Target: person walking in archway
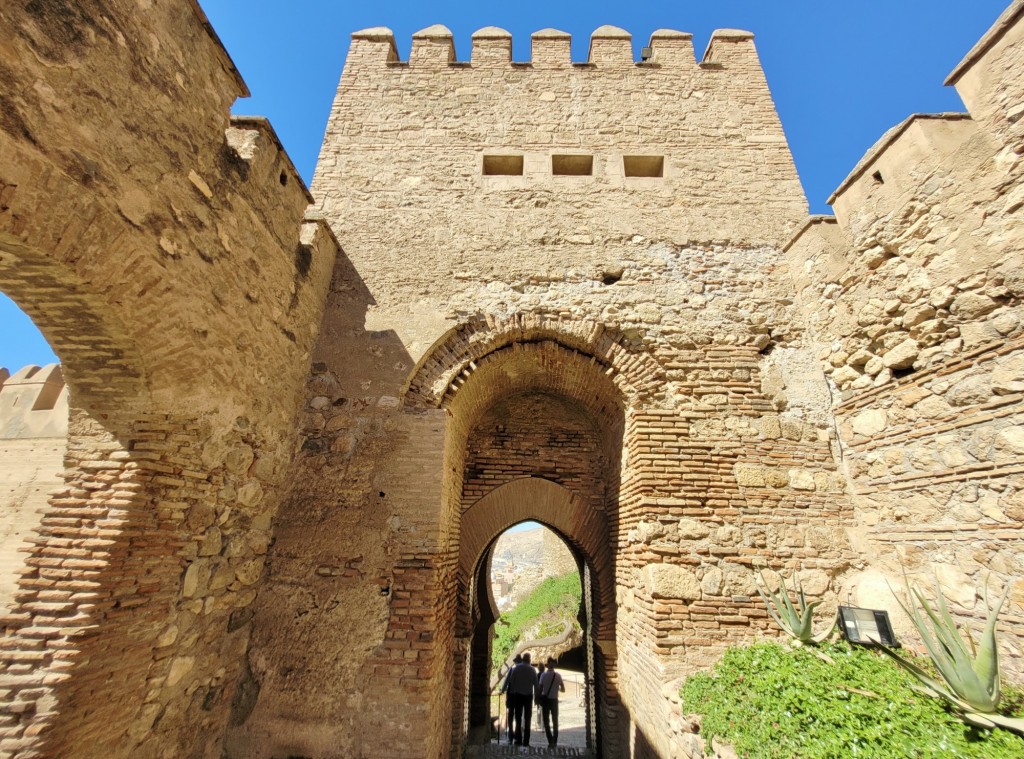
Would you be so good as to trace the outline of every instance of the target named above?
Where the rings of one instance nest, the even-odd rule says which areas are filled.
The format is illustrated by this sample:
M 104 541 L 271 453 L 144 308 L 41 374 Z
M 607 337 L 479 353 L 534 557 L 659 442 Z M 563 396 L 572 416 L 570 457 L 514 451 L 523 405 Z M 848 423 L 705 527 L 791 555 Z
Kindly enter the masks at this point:
M 543 676 L 545 666 L 545 662 L 539 662 L 535 665 L 538 675 L 538 685 L 534 695 L 534 704 L 536 711 L 536 721 L 538 725 L 540 725 L 542 716 L 541 711 L 541 705 L 540 680 Z
M 530 725 L 532 713 L 534 694 L 538 684 L 537 672 L 531 664 L 529 653 L 523 653 L 522 662 L 516 665 L 509 674 L 507 684 L 508 693 L 513 700 L 514 708 L 514 725 L 513 741 L 515 745 L 530 746 Z
M 508 743 L 512 744 L 514 738 L 513 729 L 513 723 L 515 702 L 515 698 L 513 694 L 509 689 L 509 680 L 513 670 L 522 660 L 522 656 L 517 653 L 513 659 L 513 665 L 506 671 L 500 692 L 505 695 L 506 709 L 506 726 Z
M 560 674 L 555 669 L 556 661 L 552 658 L 548 658 L 547 667 L 540 679 L 538 689 L 545 733 L 549 748 L 557 747 L 558 731 L 558 694 L 565 691 L 564 683 Z

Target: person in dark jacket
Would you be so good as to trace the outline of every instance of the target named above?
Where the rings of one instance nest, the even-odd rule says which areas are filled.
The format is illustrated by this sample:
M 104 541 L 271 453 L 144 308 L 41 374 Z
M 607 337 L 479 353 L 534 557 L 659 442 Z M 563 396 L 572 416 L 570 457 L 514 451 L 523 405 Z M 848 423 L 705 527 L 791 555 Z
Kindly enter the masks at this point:
M 536 670 L 530 663 L 530 653 L 524 653 L 522 662 L 516 665 L 508 675 L 507 684 L 507 691 L 513 699 L 514 708 L 514 724 L 513 741 L 515 745 L 530 746 L 530 725 L 532 713 L 534 694 L 538 685 L 538 678 Z
M 514 698 L 512 694 L 508 689 L 509 678 L 515 666 L 522 662 L 522 656 L 517 653 L 513 659 L 513 666 L 507 670 L 500 692 L 505 695 L 506 705 L 506 721 L 507 735 L 509 744 L 513 743 L 513 726 L 514 704 Z

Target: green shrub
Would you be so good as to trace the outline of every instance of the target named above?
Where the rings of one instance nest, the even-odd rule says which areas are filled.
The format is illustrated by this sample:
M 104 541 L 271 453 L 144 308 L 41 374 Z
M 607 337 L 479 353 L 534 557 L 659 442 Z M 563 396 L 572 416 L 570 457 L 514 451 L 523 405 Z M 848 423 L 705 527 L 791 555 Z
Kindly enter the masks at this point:
M 582 598 L 582 588 L 579 572 L 572 572 L 558 577 L 547 578 L 529 595 L 508 613 L 502 614 L 495 626 L 495 636 L 492 646 L 492 665 L 496 669 L 510 656 L 523 636 L 540 623 L 538 637 L 556 636 L 567 625 L 579 626 L 576 618 Z
M 826 643 L 815 649 L 788 649 L 776 643 L 760 643 L 749 647 L 729 649 L 710 673 L 696 674 L 687 679 L 682 691 L 685 712 L 702 714 L 702 734 L 709 743 L 714 735 L 733 745 L 741 757 L 801 758 L 806 759 L 849 757 L 880 759 L 908 758 L 1019 759 L 1024 755 L 1024 740 L 1004 730 L 990 731 L 967 726 L 940 701 L 914 692 L 914 679 L 875 651 L 840 643 Z

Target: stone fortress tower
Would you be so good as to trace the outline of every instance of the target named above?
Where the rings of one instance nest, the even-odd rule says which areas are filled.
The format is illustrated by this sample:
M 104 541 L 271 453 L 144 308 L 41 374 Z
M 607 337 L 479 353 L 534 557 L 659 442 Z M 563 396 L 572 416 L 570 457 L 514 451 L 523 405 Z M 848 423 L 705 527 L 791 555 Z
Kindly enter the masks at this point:
M 33 316 L 62 358 L 71 409 L 63 485 L 51 495 L 15 592 L 0 661 L 0 749 L 12 756 L 298 757 L 457 757 L 489 725 L 489 637 L 496 613 L 484 572 L 494 539 L 514 523 L 536 519 L 565 538 L 584 577 L 590 747 L 595 757 L 670 757 L 682 750 L 673 694 L 685 674 L 714 660 L 724 647 L 771 632 L 752 577 L 800 576 L 808 593 L 827 602 L 892 607 L 884 579 L 939 573 L 963 621 L 977 625 L 986 613 L 978 590 L 1014 584 L 1004 620 L 1005 670 L 1018 679 L 1024 668 L 1024 519 L 1023 186 L 1024 2 L 1016 1 L 950 76 L 970 114 L 915 115 L 883 136 L 834 193 L 835 217 L 810 217 L 750 32 L 719 30 L 698 60 L 689 34 L 658 30 L 638 63 L 627 31 L 603 26 L 592 35 L 587 62 L 571 61 L 569 35 L 550 29 L 533 34 L 531 60 L 513 63 L 508 32 L 483 28 L 462 62 L 444 26 L 416 33 L 407 62 L 384 27 L 354 33 L 310 193 L 304 189 L 266 121 L 227 117 L 244 86 L 197 6 L 188 2 L 81 12 L 79 37 L 30 9 L 10 11 L 4 65 L 19 96 L 0 119 L 0 286 Z M 83 86 L 109 104 L 96 111 Z

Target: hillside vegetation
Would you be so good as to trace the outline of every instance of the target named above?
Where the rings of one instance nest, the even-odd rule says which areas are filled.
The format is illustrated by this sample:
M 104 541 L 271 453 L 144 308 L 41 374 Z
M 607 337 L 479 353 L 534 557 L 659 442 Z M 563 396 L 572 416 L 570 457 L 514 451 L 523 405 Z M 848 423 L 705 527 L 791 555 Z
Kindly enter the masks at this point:
M 520 641 L 532 640 L 557 635 L 569 626 L 580 627 L 576 618 L 582 598 L 582 588 L 579 572 L 571 572 L 557 577 L 547 578 L 515 608 L 503 614 L 495 624 L 495 637 L 492 648 L 492 664 L 495 670 L 511 655 Z

